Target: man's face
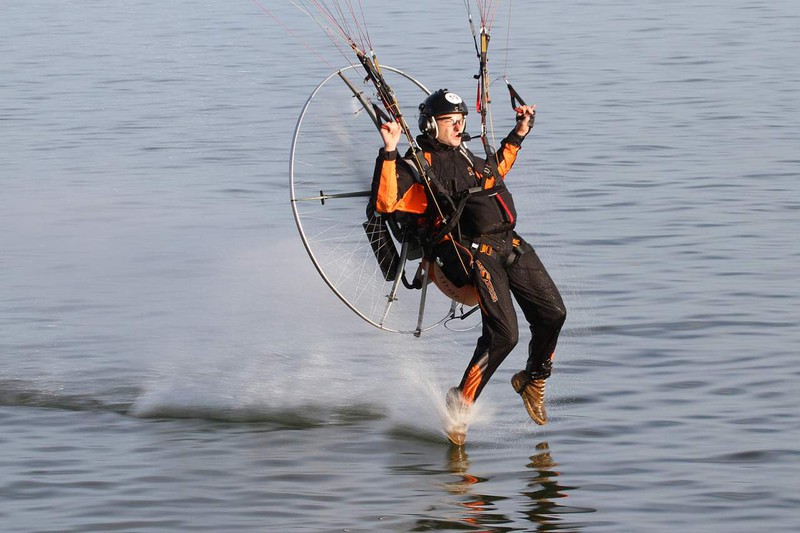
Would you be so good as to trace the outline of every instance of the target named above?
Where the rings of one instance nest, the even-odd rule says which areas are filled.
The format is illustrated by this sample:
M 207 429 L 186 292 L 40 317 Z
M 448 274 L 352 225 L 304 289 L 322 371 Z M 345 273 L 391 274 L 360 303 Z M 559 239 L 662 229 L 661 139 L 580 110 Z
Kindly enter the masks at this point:
M 450 113 L 452 114 L 441 115 L 436 117 L 438 131 L 437 140 L 445 145 L 455 147 L 461 145 L 461 139 L 460 134 L 464 131 L 465 123 L 465 115 L 458 113 Z

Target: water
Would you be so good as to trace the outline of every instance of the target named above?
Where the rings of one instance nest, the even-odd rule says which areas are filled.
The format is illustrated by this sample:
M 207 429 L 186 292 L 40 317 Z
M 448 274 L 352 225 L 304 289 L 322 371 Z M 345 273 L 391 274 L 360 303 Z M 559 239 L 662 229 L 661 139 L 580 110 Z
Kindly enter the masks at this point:
M 318 279 L 299 244 L 287 201 L 288 148 L 297 113 L 318 81 L 345 61 L 316 27 L 289 5 L 268 6 L 321 54 L 310 53 L 252 3 L 196 1 L 116 3 L 4 1 L 0 27 L 0 177 L 0 521 L 4 531 L 698 531 L 796 530 L 800 465 L 797 371 L 800 183 L 800 69 L 795 58 L 800 10 L 794 1 L 624 2 L 515 2 L 508 62 L 503 7 L 495 25 L 493 73 L 507 74 L 526 100 L 538 104 L 537 126 L 511 179 L 522 223 L 563 292 L 570 313 L 548 390 L 552 422 L 543 428 L 532 425 L 508 382 L 526 356 L 518 347 L 483 394 L 464 450 L 450 449 L 440 429 L 443 392 L 460 378 L 477 334 L 436 330 L 416 340 L 372 329 L 345 309 Z M 384 62 L 412 73 L 427 84 L 473 95 L 474 62 L 462 2 L 414 2 L 385 10 L 366 5 L 373 41 Z M 496 122 L 505 121 L 505 93 L 496 91 Z

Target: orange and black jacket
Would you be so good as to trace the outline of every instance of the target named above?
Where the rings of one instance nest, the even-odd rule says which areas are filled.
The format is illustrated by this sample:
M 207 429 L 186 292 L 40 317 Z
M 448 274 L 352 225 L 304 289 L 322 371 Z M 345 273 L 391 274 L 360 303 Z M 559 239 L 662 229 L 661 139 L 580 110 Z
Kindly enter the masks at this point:
M 481 235 L 505 232 L 514 228 L 517 216 L 512 196 L 505 185 L 504 178 L 513 165 L 524 138 L 512 131 L 502 142 L 495 158 L 488 161 L 478 157 L 464 147 L 449 147 L 424 135 L 417 137 L 417 141 L 432 172 L 433 194 L 439 207 L 444 211 L 463 202 L 463 208 L 459 220 L 459 233 L 462 239 L 475 239 Z M 424 215 L 434 223 L 440 213 L 436 213 L 430 193 L 425 185 L 417 178 L 408 161 L 398 158 L 397 151 L 387 152 L 381 148 L 377 159 L 373 181 L 373 198 L 375 210 L 380 213 L 392 213 L 401 212 Z M 445 218 L 452 213 L 444 212 Z

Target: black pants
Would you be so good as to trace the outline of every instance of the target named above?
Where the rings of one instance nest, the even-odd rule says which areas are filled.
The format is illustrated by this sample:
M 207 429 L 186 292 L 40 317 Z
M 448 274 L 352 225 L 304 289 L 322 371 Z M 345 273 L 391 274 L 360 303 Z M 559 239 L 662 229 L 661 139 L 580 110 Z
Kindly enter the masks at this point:
M 478 397 L 486 384 L 503 361 L 518 343 L 519 333 L 517 316 L 512 297 L 516 300 L 529 325 L 532 336 L 528 348 L 528 357 L 526 368 L 535 378 L 546 378 L 550 375 L 553 357 L 560 332 L 566 318 L 566 310 L 559 291 L 532 247 L 513 232 L 499 236 L 489 236 L 481 239 L 473 253 L 472 278 L 479 295 L 483 328 L 476 349 L 459 386 L 466 400 L 472 402 Z

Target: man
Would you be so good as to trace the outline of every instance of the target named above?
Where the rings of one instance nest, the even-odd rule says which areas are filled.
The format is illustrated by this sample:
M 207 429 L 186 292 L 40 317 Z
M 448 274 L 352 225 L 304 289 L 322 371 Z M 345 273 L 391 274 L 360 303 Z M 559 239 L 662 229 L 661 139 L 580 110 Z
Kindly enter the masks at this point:
M 433 241 L 428 244 L 428 258 L 437 262 L 448 279 L 458 287 L 470 283 L 476 288 L 482 316 L 482 332 L 471 360 L 458 386 L 448 390 L 447 405 L 451 415 L 466 410 L 475 402 L 492 375 L 519 341 L 518 322 L 512 299 L 512 294 L 529 324 L 532 338 L 529 344 L 526 368 L 512 376 L 512 386 L 521 396 L 531 418 L 540 426 L 547 422 L 544 400 L 545 380 L 551 375 L 552 361 L 559 334 L 566 317 L 566 310 L 558 290 L 532 247 L 514 232 L 517 216 L 512 197 L 503 180 L 511 168 L 523 141 L 534 124 L 535 106 L 519 106 L 515 128 L 501 143 L 499 151 L 485 160 L 476 156 L 461 143 L 468 109 L 458 95 L 444 88 L 431 94 L 419 107 L 419 126 L 422 133 L 417 139 L 432 187 L 425 187 L 408 161 L 398 158 L 397 146 L 402 133 L 399 124 L 390 121 L 380 128 L 384 146 L 379 152 L 373 181 L 376 211 L 383 213 L 404 212 L 420 215 Z M 466 425 L 462 423 L 448 429 L 448 436 L 454 444 L 461 445 L 465 439 Z

